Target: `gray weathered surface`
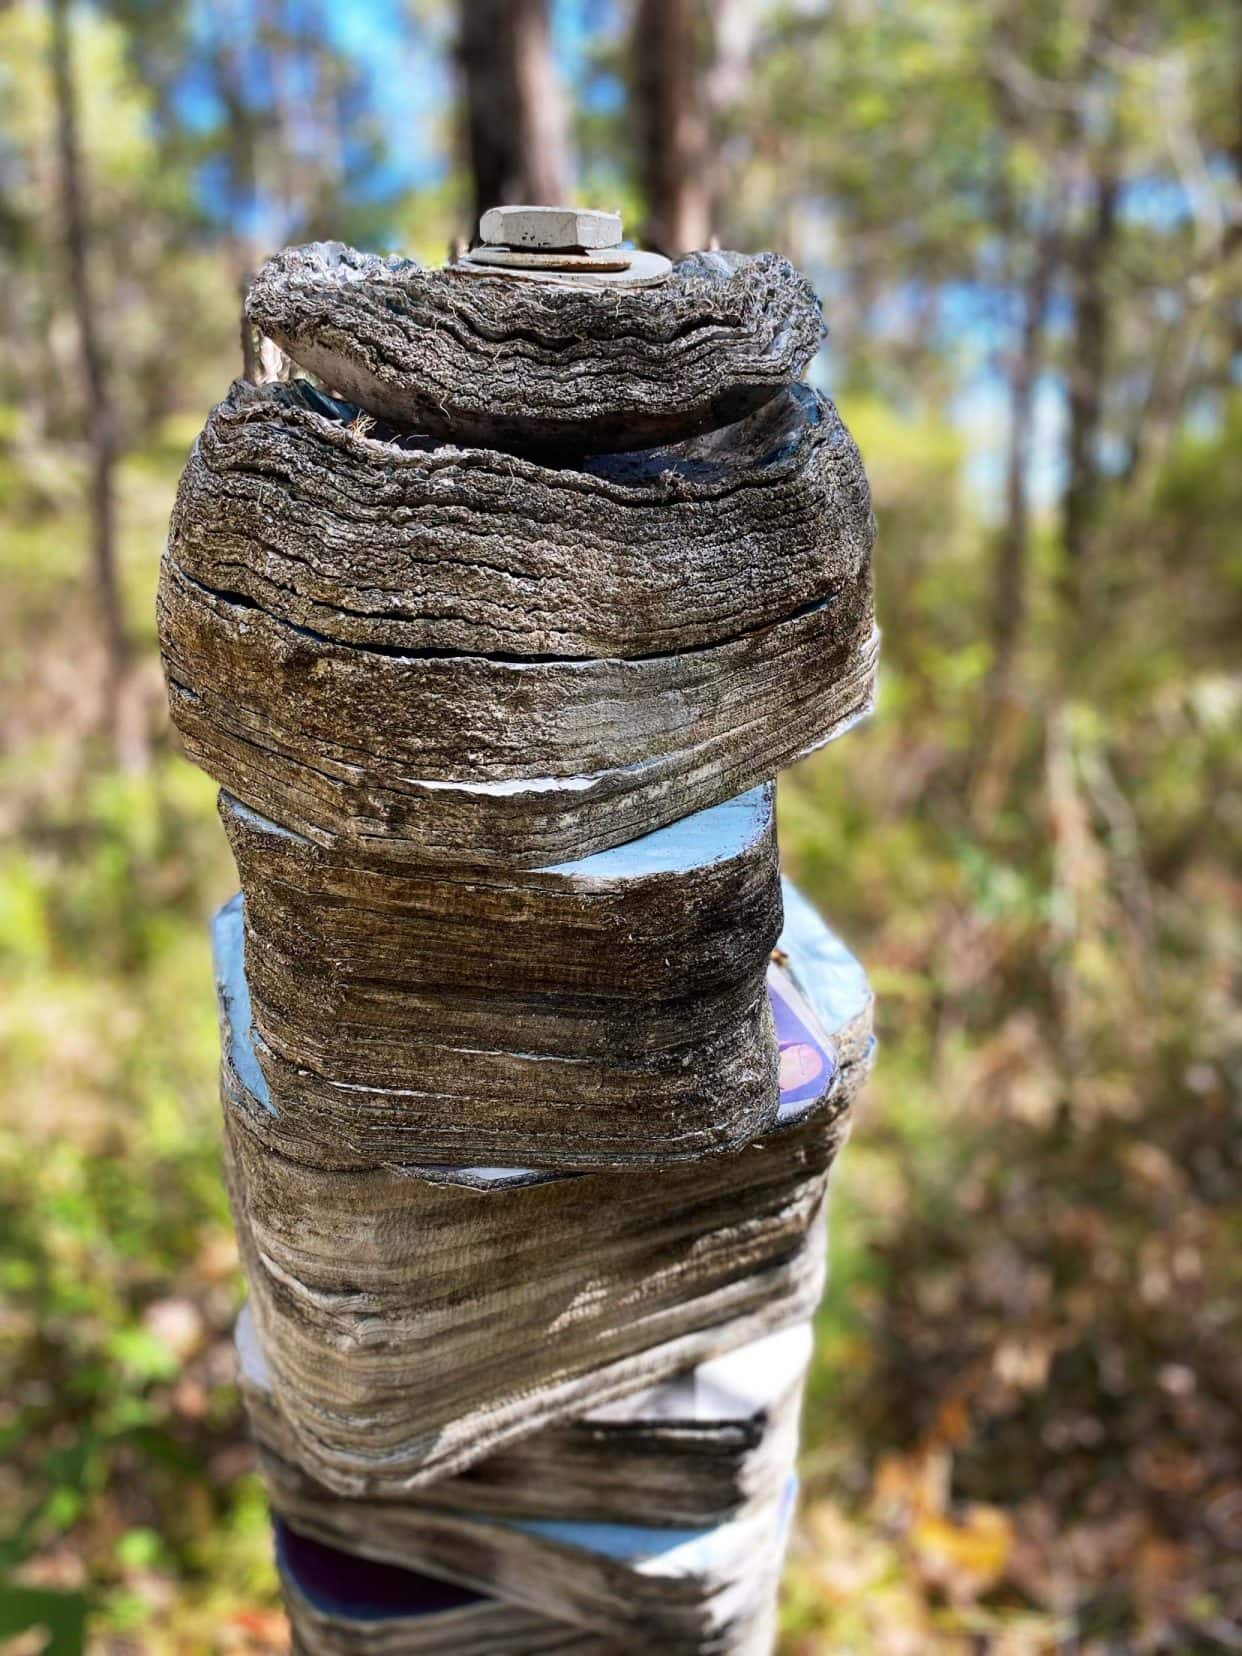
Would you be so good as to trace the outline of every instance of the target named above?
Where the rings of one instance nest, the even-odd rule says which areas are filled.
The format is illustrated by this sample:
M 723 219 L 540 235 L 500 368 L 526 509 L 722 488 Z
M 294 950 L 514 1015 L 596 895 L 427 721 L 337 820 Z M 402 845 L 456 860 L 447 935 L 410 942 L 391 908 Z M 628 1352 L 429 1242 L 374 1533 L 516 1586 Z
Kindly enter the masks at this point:
M 278 1529 L 277 1562 L 282 1594 L 291 1624 L 294 1656 L 626 1656 L 618 1642 L 491 1597 L 466 1594 L 466 1602 L 443 1604 L 443 1582 L 410 1571 L 410 1600 L 426 1606 L 377 1614 L 374 1606 L 365 1603 L 351 1612 L 349 1605 L 323 1593 L 317 1582 L 303 1579 L 288 1554 L 286 1535 Z
M 769 1010 L 761 982 L 746 1000 L 739 991 L 714 1003 L 712 1027 L 681 1037 L 673 1009 L 673 1028 L 655 1019 L 610 1050 L 604 1043 L 625 1020 L 571 1022 L 514 1011 L 510 1028 L 484 1003 L 455 1008 L 455 1022 L 447 1024 L 443 998 L 374 995 L 350 1023 L 343 1018 L 316 1036 L 304 1008 L 267 998 L 259 1005 L 272 1039 L 254 1036 L 256 1054 L 285 1128 L 383 1164 L 480 1162 L 554 1168 L 665 1164 L 734 1151 L 770 1126 L 777 1107 L 777 1060 Z M 565 1053 L 590 1033 L 596 1049 Z M 666 1044 L 648 1049 L 643 1032 Z
M 809 610 L 731 641 L 680 654 L 520 663 L 483 656 L 406 655 L 332 642 L 195 583 L 166 558 L 160 584 L 159 618 L 172 713 L 190 755 L 231 793 L 264 815 L 319 841 L 402 860 L 532 867 L 606 849 L 755 786 L 850 726 L 871 707 L 877 649 L 869 580 L 862 580 Z
M 831 405 L 797 380 L 823 333 L 806 279 L 773 254 L 567 259 L 573 269 L 489 269 L 463 261 L 438 271 L 320 243 L 269 260 L 247 300 L 254 323 L 318 382 L 234 387 L 197 442 L 183 476 L 161 573 L 157 615 L 171 708 L 190 755 L 228 790 L 221 807 L 246 892 L 245 962 L 239 897 L 216 920 L 227 1181 L 266 1381 L 243 1375 L 278 1527 L 297 1651 L 667 1651 L 684 1656 L 757 1656 L 768 1649 L 792 1486 L 798 1391 L 762 1337 L 803 1337 L 824 1281 L 826 1184 L 870 1056 L 870 994 L 860 969 L 795 892 L 771 965 L 780 902 L 767 780 L 870 710 L 877 648 L 870 579 L 872 512 L 858 453 Z M 612 239 L 612 226 L 526 217 L 489 227 L 521 248 Z M 700 1389 L 758 1340 L 761 1352 L 732 1406 Z M 423 1587 L 378 1565 L 424 1569 Z M 495 1599 L 456 1599 L 448 1581 Z
M 274 824 L 223 793 L 218 806 L 246 897 L 251 989 L 262 966 L 253 949 L 284 944 L 298 953 L 309 976 L 359 977 L 421 991 L 482 989 L 499 1000 L 512 995 L 566 997 L 570 1007 L 583 1000 L 677 1001 L 761 977 L 782 921 L 772 787 L 768 785 L 597 856 L 537 869 L 479 870 L 441 866 L 408 870 L 380 862 L 343 861 L 313 841 Z
M 776 1056 L 764 990 L 768 957 L 780 931 L 781 907 L 771 790 L 759 791 L 599 857 L 538 871 L 397 870 L 348 864 L 225 797 L 220 808 L 246 892 L 246 967 L 254 1043 L 273 1105 L 288 1130 L 374 1162 L 469 1160 L 532 1166 L 596 1166 L 609 1161 L 667 1161 L 738 1146 L 772 1124 L 777 1106 Z
M 717 1524 L 752 1502 L 776 1499 L 793 1471 L 803 1382 L 812 1344 L 810 1326 L 803 1323 L 742 1346 L 647 1390 L 521 1438 L 459 1473 L 420 1489 L 416 1499 L 422 1507 L 495 1518 L 572 1519 L 580 1522 L 701 1527 Z M 275 1396 L 248 1306 L 239 1319 L 236 1336 L 241 1392 L 255 1438 L 268 1453 L 290 1464 L 298 1459 L 298 1446 Z M 319 1487 L 316 1497 L 327 1502 L 349 1499 Z
M 295 1530 L 341 1550 L 455 1581 L 531 1611 L 672 1656 L 756 1656 L 763 1651 L 787 1534 L 789 1495 L 752 1506 L 721 1525 L 706 1529 L 508 1523 L 437 1511 L 416 1504 L 329 1500 L 293 1465 L 265 1453 L 260 1463 L 272 1508 Z
M 557 446 L 589 450 L 642 447 L 688 436 L 741 418 L 804 372 L 824 332 L 819 305 L 807 280 L 775 254 L 696 253 L 678 262 L 663 281 L 633 289 L 522 281 L 461 266 L 425 270 L 411 260 L 360 253 L 335 242 L 286 249 L 265 264 L 247 296 L 249 318 L 299 364 L 371 414 L 410 429 L 482 445 Z
M 810 1316 L 822 1290 L 825 1240 L 820 1214 L 827 1171 L 846 1130 L 844 1112 L 831 1107 L 749 1149 L 638 1178 L 624 1170 L 584 1174 L 487 1194 L 389 1169 L 330 1170 L 284 1160 L 272 1152 L 233 1101 L 225 1109 L 230 1193 L 256 1322 L 305 1470 L 340 1494 L 399 1493 L 425 1486 L 536 1430 L 655 1382 L 725 1348 Z
M 535 1613 L 482 1597 L 470 1606 L 429 1616 L 352 1616 L 316 1607 L 286 1570 L 279 1571 L 281 1594 L 290 1622 L 293 1656 L 626 1656 L 617 1641 L 552 1621 Z
M 158 619 L 172 712 L 191 756 L 240 799 L 273 820 L 352 857 L 530 867 L 614 846 L 755 785 L 838 733 L 870 708 L 876 649 L 870 590 L 871 505 L 857 452 L 830 404 L 790 380 L 813 336 L 800 279 L 773 257 L 697 256 L 659 288 L 610 298 L 436 271 L 319 248 L 287 251 L 265 269 L 252 298 L 260 322 L 274 306 L 303 351 L 348 349 L 371 366 L 366 385 L 335 378 L 366 412 L 303 384 L 234 388 L 197 443 L 182 482 L 161 578 Z M 383 350 L 369 337 L 443 305 L 464 307 L 488 336 L 487 364 L 455 367 L 461 393 L 502 408 L 507 384 L 582 403 L 591 452 L 544 463 L 493 449 L 437 445 L 435 434 L 451 427 L 454 443 L 497 438 L 459 422 L 442 394 L 417 436 L 373 423 Z M 682 422 L 670 447 L 627 421 L 632 452 L 602 453 L 600 388 L 633 386 L 671 409 L 663 376 L 728 375 L 757 352 L 770 376 L 758 413 L 701 437 Z M 442 348 L 453 354 L 470 331 L 421 335 L 389 377 L 413 396 Z M 514 369 L 505 328 L 522 342 Z
M 790 387 L 741 425 L 681 444 L 627 455 L 596 455 L 559 468 L 489 449 L 402 445 L 303 382 L 254 386 L 239 382 L 212 413 L 185 466 L 170 527 L 168 557 L 185 575 L 213 592 L 240 594 L 271 616 L 340 643 L 482 655 L 629 658 L 720 643 L 766 626 L 864 581 L 874 531 L 868 489 L 857 450 L 831 404 L 803 386 Z
M 635 1176 L 624 1169 L 484 1187 L 428 1177 L 425 1170 L 326 1165 L 294 1159 L 301 1141 L 243 1084 L 234 1038 L 227 1037 L 222 1075 L 231 1195 L 255 1319 L 277 1392 L 307 1474 L 342 1494 L 401 1494 L 456 1472 L 528 1433 L 649 1386 L 713 1354 L 808 1317 L 823 1287 L 823 1190 L 868 1061 L 870 1008 L 862 978 L 850 983 L 831 1022 L 840 1068 L 832 1090 L 783 1113 L 776 1129 L 746 1149 Z

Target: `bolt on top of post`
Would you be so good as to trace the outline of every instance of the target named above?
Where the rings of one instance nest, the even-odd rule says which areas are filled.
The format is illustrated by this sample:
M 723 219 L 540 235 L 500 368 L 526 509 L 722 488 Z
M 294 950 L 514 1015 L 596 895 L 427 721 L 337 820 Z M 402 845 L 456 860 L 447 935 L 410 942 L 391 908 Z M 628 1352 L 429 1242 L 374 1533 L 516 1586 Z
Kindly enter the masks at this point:
M 620 282 L 642 285 L 665 278 L 671 268 L 670 261 L 657 254 L 635 250 L 622 244 L 622 220 L 617 212 L 559 206 L 531 205 L 503 205 L 486 210 L 478 223 L 481 244 L 464 255 L 463 265 L 483 268 L 484 272 L 537 279 L 578 281 L 590 284 Z
M 622 239 L 622 219 L 616 212 L 555 206 L 529 205 L 505 205 L 488 209 L 480 218 L 479 237 L 488 246 L 538 251 L 571 253 L 618 248 Z

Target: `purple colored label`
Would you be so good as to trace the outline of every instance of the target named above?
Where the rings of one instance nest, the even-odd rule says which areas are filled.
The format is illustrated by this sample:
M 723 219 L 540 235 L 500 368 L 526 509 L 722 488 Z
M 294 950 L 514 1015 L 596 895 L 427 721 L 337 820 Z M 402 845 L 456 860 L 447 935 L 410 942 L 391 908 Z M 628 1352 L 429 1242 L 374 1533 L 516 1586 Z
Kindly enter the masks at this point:
M 780 1064 L 780 1109 L 820 1097 L 827 1092 L 835 1076 L 837 1064 L 835 1051 L 807 1003 L 784 970 L 773 964 L 767 972 L 767 990 L 775 1024 Z
M 305 1599 L 322 1612 L 357 1621 L 369 1621 L 437 1614 L 484 1602 L 482 1594 L 391 1564 L 366 1559 L 304 1536 L 277 1517 L 274 1521 L 278 1564 Z

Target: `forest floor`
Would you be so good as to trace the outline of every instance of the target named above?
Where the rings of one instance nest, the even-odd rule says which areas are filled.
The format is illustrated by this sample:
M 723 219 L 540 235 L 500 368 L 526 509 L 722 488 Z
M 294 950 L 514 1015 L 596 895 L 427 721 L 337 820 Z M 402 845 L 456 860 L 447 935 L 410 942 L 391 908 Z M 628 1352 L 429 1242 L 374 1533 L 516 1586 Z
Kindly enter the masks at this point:
M 1147 851 L 1135 855 L 1093 724 L 1080 713 L 1050 715 L 1001 808 L 981 826 L 962 803 L 961 765 L 980 677 L 970 658 L 903 630 L 900 612 L 886 619 L 895 650 L 876 721 L 793 773 L 782 785 L 781 840 L 788 868 L 870 968 L 878 998 L 880 1061 L 833 1191 L 831 1267 L 806 1415 L 802 1510 L 786 1579 L 785 1656 L 839 1653 L 1242 1650 L 1239 1229 L 1238 1016 L 1231 994 L 1238 882 L 1203 800 L 1223 788 L 1220 675 L 1135 689 L 1123 737 L 1151 791 L 1135 807 Z M 179 757 L 163 715 L 152 615 L 155 566 L 188 430 L 179 425 L 123 469 L 124 578 L 134 646 L 119 763 L 97 728 L 102 667 L 82 565 L 83 522 L 24 480 L 0 553 L 0 720 L 3 785 L 0 873 L 0 1435 L 0 1649 L 61 1655 L 82 1647 L 104 1655 L 285 1650 L 262 1499 L 239 1412 L 229 1335 L 241 1292 L 219 1168 L 214 1011 L 205 922 L 234 882 L 209 783 Z M 1048 841 L 1075 854 L 1050 861 L 1033 849 Z M 949 610 L 961 596 L 951 585 L 928 602 Z

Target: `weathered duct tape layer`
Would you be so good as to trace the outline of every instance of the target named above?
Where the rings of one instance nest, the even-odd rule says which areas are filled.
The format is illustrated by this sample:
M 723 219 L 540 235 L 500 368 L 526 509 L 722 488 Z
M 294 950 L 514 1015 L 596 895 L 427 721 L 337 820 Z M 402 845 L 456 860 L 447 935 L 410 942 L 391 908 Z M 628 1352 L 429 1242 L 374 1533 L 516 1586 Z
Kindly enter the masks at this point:
M 770 951 L 780 934 L 781 902 L 771 788 L 764 788 L 610 853 L 538 871 L 406 871 L 357 867 L 224 797 L 221 809 L 245 892 L 245 981 L 253 1043 L 271 1103 L 287 1129 L 366 1160 L 469 1159 L 540 1166 L 597 1166 L 608 1161 L 664 1161 L 736 1147 L 773 1124 L 777 1107 L 776 1051 L 763 983 Z
M 617 1641 L 416 1571 L 364 1559 L 304 1535 L 276 1520 L 276 1554 L 282 1594 L 291 1623 L 293 1656 L 626 1656 Z
M 494 1168 L 429 1173 L 416 1167 L 325 1169 L 273 1151 L 281 1123 L 238 1079 L 233 1038 L 225 1045 L 224 1088 L 230 1188 L 256 1323 L 304 1470 L 343 1495 L 422 1488 L 540 1427 L 640 1389 L 727 1347 L 808 1317 L 818 1299 L 823 1277 L 822 1205 L 828 1170 L 846 1132 L 850 1102 L 865 1072 L 869 998 L 856 970 L 839 976 L 838 1051 L 861 1056 L 841 1067 L 835 1086 L 792 1107 L 769 1135 L 746 1149 L 634 1177 L 623 1169 L 575 1176 L 509 1176 Z M 434 1345 L 435 1365 L 419 1360 Z
M 248 317 L 302 366 L 372 414 L 413 429 L 480 444 L 628 449 L 681 438 L 740 419 L 803 372 L 823 337 L 822 315 L 811 285 L 778 254 L 695 253 L 678 262 L 664 282 L 632 290 L 513 280 L 460 265 L 424 270 L 414 260 L 364 254 L 335 242 L 286 249 L 264 265 L 247 295 Z
M 271 819 L 323 844 L 395 860 L 534 867 L 607 849 L 749 789 L 846 729 L 871 707 L 877 649 L 869 581 L 861 580 L 814 608 L 734 641 L 683 654 L 642 658 L 518 663 L 477 656 L 416 656 L 334 643 L 196 583 L 165 558 L 157 604 L 171 710 L 191 757 L 236 797 Z
M 344 860 L 313 841 L 280 827 L 223 793 L 219 809 L 245 895 L 249 972 L 254 990 L 254 947 L 289 941 L 315 977 L 367 978 L 424 993 L 436 984 L 451 992 L 482 987 L 498 999 L 524 994 L 591 1002 L 667 1000 L 725 988 L 763 969 L 782 922 L 773 787 L 768 784 L 602 854 L 538 869 L 396 868 L 381 861 Z
M 725 1348 L 811 1316 L 823 1287 L 825 1237 L 819 1218 L 827 1170 L 845 1132 L 844 1118 L 821 1124 L 819 1136 L 794 1128 L 755 1149 L 710 1159 L 706 1178 L 676 1169 L 639 1180 L 619 1172 L 586 1175 L 489 1194 L 380 1169 L 368 1176 L 325 1172 L 272 1157 L 231 1109 L 225 1119 L 229 1186 L 251 1301 L 303 1467 L 319 1481 L 343 1494 L 416 1490 L 539 1428 L 657 1381 Z
M 322 1502 L 295 1467 L 265 1454 L 260 1463 L 271 1503 L 280 1518 L 299 1534 L 364 1557 L 409 1568 L 470 1587 L 550 1618 L 674 1656 L 757 1656 L 775 1598 L 794 1490 L 792 1477 L 778 1500 L 758 1503 L 716 1527 L 699 1529 L 577 1524 L 554 1521 L 491 1521 L 389 1503 Z
M 658 1385 L 524 1437 L 454 1475 L 418 1491 L 417 1506 L 485 1518 L 569 1519 L 584 1523 L 705 1527 L 717 1524 L 749 1504 L 777 1499 L 794 1467 L 801 1394 L 812 1345 L 810 1325 L 803 1323 L 741 1346 Z M 244 1307 L 237 1329 L 241 1392 L 255 1439 L 276 1460 L 296 1464 L 298 1448 L 275 1393 L 249 1309 Z M 308 1492 L 329 1505 L 344 1501 L 364 1516 L 370 1506 L 308 1481 Z
M 867 565 L 874 531 L 869 494 L 858 452 L 831 404 L 801 384 L 786 388 L 746 422 L 692 442 L 620 456 L 598 455 L 557 467 L 493 450 L 458 448 L 372 429 L 354 406 L 333 401 L 303 382 L 255 387 L 239 381 L 206 423 L 182 475 L 170 528 L 169 556 L 185 574 L 212 591 L 237 594 L 267 613 L 334 641 L 402 650 L 558 658 L 638 657 L 717 644 L 781 620 L 858 580 Z
M 463 1147 L 468 1160 L 430 1162 L 422 1152 L 422 1100 L 393 1098 L 388 1132 L 405 1137 L 403 1157 L 383 1158 L 347 1140 L 343 1116 L 316 1119 L 297 1104 L 283 1108 L 274 1098 L 256 1053 L 250 992 L 244 965 L 243 903 L 240 894 L 219 910 L 212 925 L 222 1049 L 221 1083 L 224 1100 L 240 1112 L 254 1138 L 277 1157 L 322 1170 L 347 1169 L 367 1172 L 382 1164 L 408 1174 L 412 1168 L 421 1180 L 488 1191 L 548 1182 L 559 1176 L 554 1169 L 530 1163 L 481 1165 L 469 1146 Z M 776 994 L 782 974 L 773 966 L 768 971 L 768 1001 L 772 1007 L 783 1001 L 782 1024 L 793 1024 L 784 1033 L 800 1040 L 798 1025 L 807 1030 L 812 1043 L 823 1039 L 824 1076 L 811 1076 L 796 1107 L 780 1094 L 776 1122 L 789 1124 L 836 1075 L 838 1090 L 853 1087 L 869 1065 L 872 1047 L 869 986 L 861 966 L 789 881 L 781 880 L 784 922 L 774 957 L 794 975 L 795 1000 Z M 799 992 L 807 1002 L 796 1005 Z M 815 1029 L 835 1034 L 817 1036 Z

